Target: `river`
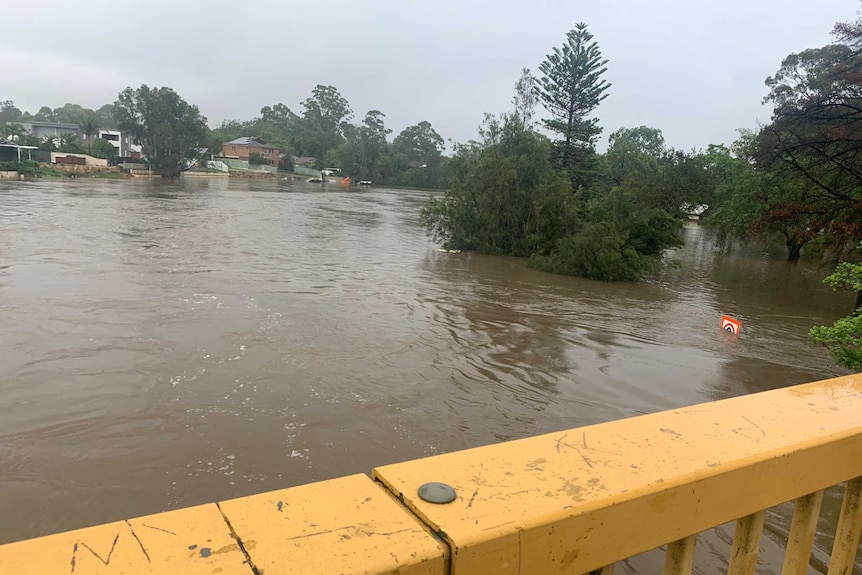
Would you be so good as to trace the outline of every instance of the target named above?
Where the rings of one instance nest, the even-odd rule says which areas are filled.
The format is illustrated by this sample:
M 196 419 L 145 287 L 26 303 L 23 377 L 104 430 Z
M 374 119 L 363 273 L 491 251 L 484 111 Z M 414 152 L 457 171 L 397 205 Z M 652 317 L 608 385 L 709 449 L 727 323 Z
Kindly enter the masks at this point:
M 810 326 L 832 322 L 850 310 L 854 296 L 834 293 L 820 283 L 826 271 L 811 263 L 793 265 L 753 248 L 718 254 L 707 232 L 695 222 L 685 226 L 686 246 L 659 277 L 639 284 L 608 284 L 529 270 L 522 259 L 437 252 L 418 222 L 428 192 L 376 188 L 350 192 L 338 186 L 222 178 L 167 183 L 145 180 L 0 182 L 0 543 L 370 470 L 378 465 L 826 378 L 845 373 L 805 340 Z M 822 560 L 838 504 L 835 493 L 827 499 L 818 554 Z M 778 542 L 787 528 L 788 505 L 770 512 L 768 536 Z M 740 318 L 744 330 L 738 339 L 717 329 L 723 312 Z M 708 553 L 698 569 L 705 573 L 720 562 Z

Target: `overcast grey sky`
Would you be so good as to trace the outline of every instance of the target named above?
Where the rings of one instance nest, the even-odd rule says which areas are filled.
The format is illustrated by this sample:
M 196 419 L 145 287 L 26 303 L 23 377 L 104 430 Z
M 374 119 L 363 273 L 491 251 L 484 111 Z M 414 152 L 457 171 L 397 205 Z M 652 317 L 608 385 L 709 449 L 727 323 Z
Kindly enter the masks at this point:
M 787 54 L 828 43 L 834 22 L 856 18 L 859 0 L 723 0 L 719 1 L 467 0 L 324 0 L 310 1 L 258 0 L 251 2 L 160 0 L 131 3 L 102 0 L 43 0 L 37 4 L 3 0 L 3 38 L 0 44 L 0 100 L 11 99 L 22 110 L 36 112 L 42 104 L 55 108 L 71 101 L 93 109 L 112 101 L 125 86 L 169 86 L 201 110 L 213 127 L 225 119 L 250 119 L 264 106 L 282 102 L 296 112 L 316 84 L 332 84 L 347 98 L 359 119 L 370 109 L 382 110 L 393 133 L 427 119 L 446 140 L 465 141 L 473 137 L 484 113 L 509 110 L 514 85 L 523 66 L 535 70 L 553 46 L 561 45 L 567 32 L 579 21 L 587 22 L 609 64 L 606 77 L 613 85 L 597 112 L 606 136 L 617 128 L 645 125 L 661 129 L 669 145 L 685 149 L 734 140 L 736 128 L 754 127 L 758 119 L 769 120 L 770 109 L 759 104 L 766 91 L 763 83 Z

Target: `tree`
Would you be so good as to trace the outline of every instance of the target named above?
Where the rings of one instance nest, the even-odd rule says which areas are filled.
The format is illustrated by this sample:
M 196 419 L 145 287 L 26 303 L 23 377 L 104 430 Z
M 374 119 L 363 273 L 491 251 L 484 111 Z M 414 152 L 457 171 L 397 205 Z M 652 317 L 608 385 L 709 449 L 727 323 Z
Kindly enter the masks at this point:
M 80 125 L 82 133 L 86 136 L 88 148 L 88 153 L 91 153 L 92 139 L 93 135 L 97 133 L 98 129 L 98 125 L 96 117 L 94 114 L 90 114 L 85 117 Z
M 531 258 L 531 265 L 546 271 L 606 281 L 635 281 L 660 268 L 664 251 L 669 248 L 681 246 L 683 242 L 680 233 L 682 222 L 660 209 L 643 204 L 637 190 L 614 187 L 608 195 L 593 203 L 585 211 L 584 224 L 577 232 L 559 240 L 554 249 L 545 256 L 538 254 Z
M 300 104 L 303 108 L 302 121 L 297 123 L 296 127 L 297 137 L 297 149 L 304 154 L 318 158 L 322 158 L 326 152 L 339 146 L 345 139 L 345 130 L 349 129 L 349 120 L 353 117 L 353 113 L 346 99 L 342 97 L 336 88 L 332 86 L 317 85 L 312 92 L 312 96 Z
M 336 88 L 332 86 L 317 85 L 312 91 L 312 96 L 301 103 L 304 110 L 303 115 L 305 119 L 319 122 L 325 127 L 339 132 L 343 129 L 343 125 L 354 116 L 347 100 L 343 98 Z
M 88 116 L 95 115 L 94 111 L 83 107 L 77 104 L 66 103 L 63 107 L 53 109 L 53 121 L 67 123 L 82 124 Z
M 702 201 L 710 205 L 705 222 L 718 231 L 719 245 L 727 247 L 729 240 L 756 238 L 765 242 L 780 236 L 788 250 L 788 260 L 797 262 L 805 245 L 822 234 L 829 224 L 812 198 L 811 183 L 792 172 L 780 168 L 776 170 L 773 161 L 758 159 L 758 147 L 762 145 L 762 136 L 748 130 L 740 130 L 740 138 L 729 148 L 722 146 L 711 146 L 700 157 L 712 179 L 711 183 L 705 182 L 702 188 L 712 188 Z
M 588 158 L 601 131 L 597 118 L 588 117 L 608 95 L 609 83 L 601 77 L 606 71 L 607 60 L 602 58 L 601 51 L 584 23 L 578 23 L 575 28 L 567 33 L 566 42 L 560 47 L 555 47 L 538 69 L 543 75 L 537 80 L 536 93 L 552 117 L 543 121 L 545 127 L 559 135 L 557 156 L 562 165 L 573 174 L 578 168 L 577 164 Z M 577 177 L 575 183 L 584 178 Z
M 59 139 L 58 151 L 68 153 L 83 154 L 87 152 L 79 141 L 73 135 L 62 135 Z
M 613 185 L 621 185 L 627 179 L 642 179 L 645 175 L 659 172 L 659 159 L 666 151 L 663 135 L 660 130 L 655 129 L 644 126 L 632 129 L 620 128 L 609 136 L 609 145 L 605 157 L 607 177 Z
M 848 289 L 856 292 L 856 300 L 853 313 L 836 321 L 831 327 L 821 326 L 814 327 L 809 331 L 809 336 L 813 342 L 827 347 L 834 359 L 846 367 L 855 371 L 862 371 L 862 263 L 855 263 L 843 262 L 836 268 L 835 272 L 823 280 L 834 289 Z M 862 250 L 862 242 L 857 249 Z
M 18 120 L 22 114 L 20 109 L 16 108 L 11 100 L 8 100 L 0 102 L 0 124 L 13 122 Z
M 38 149 L 42 151 L 52 152 L 58 149 L 60 143 L 58 138 L 54 136 L 47 136 L 43 137 L 38 145 Z
M 114 104 L 105 104 L 93 113 L 97 126 L 106 127 L 115 126 L 117 121 L 114 116 Z
M 657 185 L 645 191 L 642 198 L 646 204 L 664 211 L 675 218 L 685 218 L 690 213 L 689 209 L 709 203 L 710 190 L 714 185 L 713 177 L 707 168 L 707 163 L 703 155 L 695 150 L 688 152 L 668 147 L 659 158 L 659 177 Z
M 270 163 L 269 159 L 258 153 L 254 152 L 249 154 L 249 159 L 248 161 L 250 165 L 269 165 Z
M 34 119 L 40 121 L 45 121 L 54 122 L 56 121 L 55 117 L 54 112 L 51 108 L 46 106 L 42 106 L 33 118 Z
M 392 141 L 393 169 L 401 174 L 398 184 L 411 187 L 437 187 L 441 181 L 440 172 L 443 161 L 442 153 L 445 145 L 444 141 L 428 121 L 423 121 L 417 124 L 406 128 Z
M 282 152 L 281 156 L 280 156 L 278 165 L 278 169 L 283 171 L 292 172 L 294 169 L 294 163 L 290 153 L 286 153 Z
M 247 124 L 239 135 L 251 135 L 259 137 L 277 146 L 282 152 L 286 152 L 294 148 L 298 135 L 303 132 L 300 126 L 302 119 L 294 113 L 284 104 L 280 103 L 270 106 L 265 106 L 260 111 L 260 117 Z
M 187 103 L 175 92 L 167 87 L 153 88 L 143 85 L 137 91 L 129 87 L 119 94 L 114 113 L 119 122 L 121 129 L 128 131 L 133 138 L 141 143 L 143 154 L 149 161 L 153 171 L 165 177 L 178 177 L 186 160 L 195 157 L 195 149 L 205 141 L 207 134 L 206 120 L 200 113 L 198 107 Z
M 434 129 L 428 121 L 423 121 L 418 124 L 406 128 L 392 141 L 396 151 L 404 153 L 409 160 L 426 163 L 430 163 L 439 160 L 445 144 L 444 140 Z
M 1 135 L 20 145 L 24 145 L 24 138 L 27 134 L 26 130 L 20 124 L 14 123 L 7 123 Z
M 645 209 L 659 209 L 676 218 L 684 218 L 687 214 L 687 208 L 705 203 L 707 196 L 705 192 L 712 184 L 704 159 L 694 152 L 686 152 L 666 147 L 661 131 L 647 126 L 640 126 L 632 129 L 621 128 L 610 135 L 608 149 L 602 160 L 602 176 L 597 183 L 585 192 L 587 200 L 605 197 L 615 186 L 632 191 L 639 206 Z
M 710 198 L 705 202 L 710 205 L 704 222 L 718 232 L 718 243 L 724 249 L 732 239 L 746 239 L 753 234 L 752 225 L 764 208 L 764 191 L 768 175 L 758 171 L 753 163 L 733 152 L 733 149 L 722 145 L 710 145 L 702 157 L 713 180 L 711 187 Z
M 432 199 L 423 210 L 423 221 L 433 237 L 451 249 L 474 250 L 489 254 L 524 256 L 551 249 L 557 240 L 573 230 L 577 224 L 570 181 L 550 164 L 550 143 L 545 137 L 525 129 L 519 118 L 513 114 L 503 116 L 502 121 L 490 116 L 486 118 L 484 142 L 459 146 L 453 163 L 455 173 L 451 187 L 441 198 Z
M 774 103 L 772 123 L 761 132 L 758 143 L 758 165 L 784 181 L 791 192 L 787 206 L 778 216 L 797 219 L 799 229 L 810 229 L 838 245 L 853 244 L 862 236 L 862 75 L 862 20 L 848 23 L 839 23 L 833 32 L 837 42 L 821 48 L 811 49 L 787 56 L 776 74 L 765 81 L 770 90 L 764 101 Z
M 606 281 L 637 281 L 650 267 L 647 260 L 638 254 L 633 247 L 626 245 L 626 239 L 612 222 L 588 223 L 579 234 L 562 237 L 553 253 L 547 256 L 533 256 L 530 262 L 533 267 L 550 272 Z
M 96 138 L 88 149 L 90 149 L 89 154 L 97 158 L 108 159 L 117 156 L 117 149 L 108 141 L 102 138 Z
M 260 119 L 264 122 L 283 129 L 289 129 L 291 122 L 295 121 L 298 117 L 285 104 L 279 103 L 271 107 L 267 106 L 263 107 L 260 112 Z
M 538 100 L 536 93 L 536 80 L 529 68 L 523 68 L 519 79 L 515 85 L 515 94 L 512 101 L 516 113 L 521 121 L 527 129 L 531 129 L 533 124 L 533 118 Z
M 366 115 L 361 126 L 354 131 L 351 138 L 342 146 L 341 155 L 341 165 L 346 172 L 361 180 L 379 180 L 382 175 L 382 162 L 387 146 L 386 138 L 391 131 L 385 127 L 384 122 L 385 115 L 377 110 L 371 110 Z

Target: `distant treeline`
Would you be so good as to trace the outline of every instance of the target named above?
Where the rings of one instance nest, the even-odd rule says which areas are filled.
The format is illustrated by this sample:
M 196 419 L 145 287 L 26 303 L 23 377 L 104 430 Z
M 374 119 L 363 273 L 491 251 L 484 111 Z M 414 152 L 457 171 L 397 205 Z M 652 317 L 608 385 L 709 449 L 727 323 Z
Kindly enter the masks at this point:
M 319 85 L 312 90 L 312 95 L 300 104 L 301 113 L 295 113 L 282 103 L 264 107 L 258 116 L 248 120 L 229 120 L 211 130 L 204 125 L 204 133 L 195 144 L 195 149 L 205 148 L 216 154 L 221 152 L 223 143 L 242 136 L 256 136 L 278 148 L 282 154 L 281 169 L 293 169 L 293 157 L 313 158 L 314 168 L 335 167 L 358 180 L 371 180 L 377 183 L 409 187 L 442 188 L 447 186 L 451 175 L 444 152 L 445 142 L 427 120 L 408 127 L 390 140 L 391 131 L 385 127 L 385 115 L 377 110 L 370 110 L 360 122 L 353 122 L 354 114 L 348 102 L 335 87 Z M 34 120 L 77 124 L 87 139 L 99 128 L 118 127 L 123 120 L 120 102 L 107 104 L 94 111 L 73 103 L 54 109 L 44 106 L 35 114 L 23 112 L 10 101 L 2 101 L 0 105 L 0 126 L 6 125 L 4 137 L 12 136 L 21 143 L 40 146 L 44 149 L 54 146 L 68 152 L 88 151 L 72 138 L 64 138 L 59 141 L 32 140 L 24 131 L 14 129 L 14 123 Z M 99 152 L 112 153 L 99 143 Z

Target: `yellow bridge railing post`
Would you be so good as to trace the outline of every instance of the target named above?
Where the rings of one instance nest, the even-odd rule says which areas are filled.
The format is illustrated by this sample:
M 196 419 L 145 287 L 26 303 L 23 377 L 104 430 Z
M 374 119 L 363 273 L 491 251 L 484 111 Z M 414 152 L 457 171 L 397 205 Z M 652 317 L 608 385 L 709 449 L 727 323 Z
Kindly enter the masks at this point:
M 825 490 L 820 490 L 796 499 L 794 507 L 794 512 L 785 553 L 785 557 L 782 570 L 782 575 L 807 575 L 812 550 L 820 511 Z
M 697 538 L 697 533 L 690 536 L 668 544 L 665 557 L 663 575 L 691 575 Z
M 753 575 L 755 571 L 762 532 L 765 520 L 766 512 L 763 510 L 737 520 L 730 562 L 728 569 L 728 575 Z
M 847 482 L 834 542 L 831 558 L 827 575 L 845 575 L 852 573 L 860 535 L 862 531 L 862 476 Z

